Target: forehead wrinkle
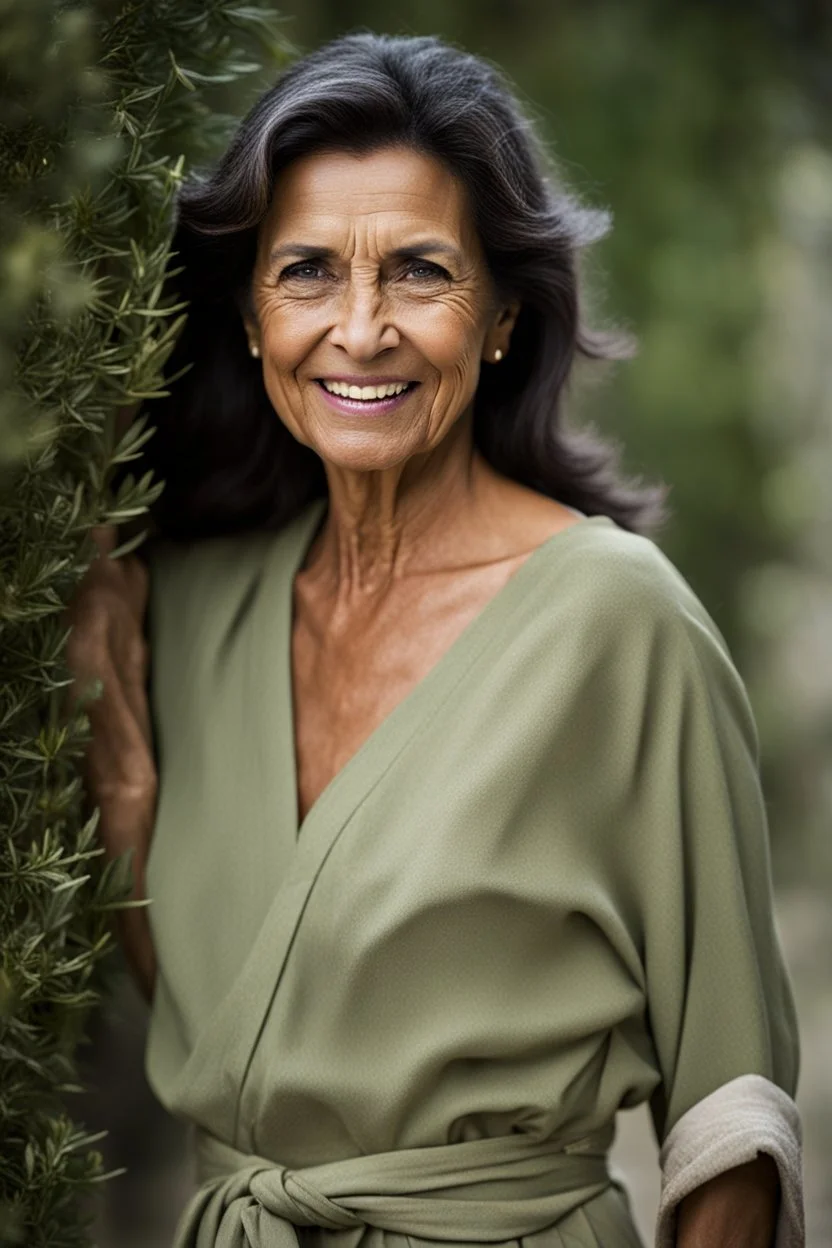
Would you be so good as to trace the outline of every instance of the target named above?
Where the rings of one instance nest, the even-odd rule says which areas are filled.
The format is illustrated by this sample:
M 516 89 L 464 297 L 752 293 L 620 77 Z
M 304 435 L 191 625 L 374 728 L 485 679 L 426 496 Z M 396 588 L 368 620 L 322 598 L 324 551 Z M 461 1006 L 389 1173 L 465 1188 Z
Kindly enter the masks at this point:
M 385 214 L 377 212 L 338 218 L 331 216 L 321 219 L 320 224 L 287 222 L 272 241 L 269 253 L 272 260 L 282 259 L 293 254 L 312 256 L 318 248 L 322 254 L 338 255 L 344 260 L 359 254 L 382 257 L 408 251 L 440 254 L 465 260 L 469 241 L 466 237 L 453 238 L 444 227 L 437 229 L 436 223 L 411 218 L 407 223 L 385 220 Z M 289 236 L 287 242 L 281 242 L 281 235 Z
M 454 239 L 469 242 L 473 226 L 466 190 L 452 172 L 434 158 L 394 145 L 389 151 L 374 152 L 360 156 L 349 153 L 320 153 L 301 158 L 282 172 L 276 182 L 264 233 L 291 238 L 301 237 L 289 224 L 316 225 L 319 219 L 342 219 L 346 215 L 364 215 L 369 211 L 416 217 L 426 224 L 431 223 L 430 233 L 450 232 Z
M 389 187 L 363 188 L 339 189 L 330 187 L 316 191 L 307 189 L 289 197 L 277 195 L 271 208 L 277 217 L 301 218 L 353 215 L 358 216 L 370 213 L 415 214 L 431 221 L 452 221 L 460 227 L 466 215 L 463 210 L 463 203 L 453 187 L 437 187 L 430 192 L 405 190 L 399 186 Z
M 472 230 L 472 222 L 456 213 L 448 212 L 431 200 L 423 199 L 419 210 L 391 207 L 371 208 L 352 213 L 342 202 L 330 212 L 318 199 L 310 200 L 310 210 L 306 211 L 303 203 L 293 205 L 289 213 L 273 214 L 274 227 L 272 245 L 277 247 L 283 239 L 292 239 L 311 244 L 319 242 L 322 247 L 330 244 L 329 234 L 339 234 L 352 223 L 373 218 L 377 234 L 386 227 L 392 230 L 427 237 L 445 238 L 451 244 L 467 242 Z
M 455 227 L 462 231 L 469 222 L 455 219 L 455 215 L 437 209 L 436 205 L 428 203 L 428 211 L 414 211 L 412 207 L 406 210 L 395 207 L 371 208 L 353 213 L 341 203 L 334 211 L 322 211 L 320 201 L 315 201 L 311 211 L 305 211 L 302 206 L 293 206 L 292 212 L 279 215 L 275 221 L 275 233 L 299 237 L 312 230 L 319 229 L 323 231 L 342 228 L 346 220 L 359 220 L 371 217 L 381 220 L 386 217 L 405 220 L 410 228 L 421 230 L 428 235 L 450 231 L 455 233 Z
M 376 170 L 371 174 L 366 171 L 351 171 L 349 177 L 341 176 L 333 177 L 330 170 L 307 170 L 299 186 L 296 179 L 276 188 L 281 198 L 289 198 L 300 204 L 305 201 L 320 202 L 329 198 L 340 204 L 349 201 L 394 197 L 399 200 L 420 200 L 433 204 L 439 199 L 446 205 L 455 200 L 458 204 L 464 196 L 461 187 L 450 174 L 432 175 L 427 179 L 421 178 L 422 186 L 411 185 L 420 178 L 415 171 L 398 167 L 394 176 L 382 177 Z

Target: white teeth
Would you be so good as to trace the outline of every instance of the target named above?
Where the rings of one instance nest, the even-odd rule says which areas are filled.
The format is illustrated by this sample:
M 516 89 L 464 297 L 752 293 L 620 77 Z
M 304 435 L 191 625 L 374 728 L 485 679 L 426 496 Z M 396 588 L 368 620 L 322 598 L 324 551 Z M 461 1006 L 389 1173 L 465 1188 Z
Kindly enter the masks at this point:
M 408 388 L 410 383 L 403 382 L 389 383 L 378 386 L 369 386 L 361 387 L 338 381 L 322 381 L 323 386 L 326 390 L 341 397 L 346 397 L 363 401 L 372 401 L 400 394 Z

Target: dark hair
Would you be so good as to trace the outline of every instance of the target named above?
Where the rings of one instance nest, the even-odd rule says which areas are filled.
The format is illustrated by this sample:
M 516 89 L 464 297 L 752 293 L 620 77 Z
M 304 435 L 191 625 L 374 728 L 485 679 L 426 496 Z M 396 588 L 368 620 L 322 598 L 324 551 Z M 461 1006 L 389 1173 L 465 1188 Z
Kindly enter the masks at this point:
M 189 303 L 188 320 L 168 366 L 170 397 L 152 402 L 150 417 L 156 429 L 144 456 L 167 486 L 152 511 L 159 532 L 172 537 L 199 537 L 259 527 L 279 528 L 327 488 L 321 458 L 297 441 L 275 414 L 264 388 L 259 362 L 250 359 L 242 318 L 255 258 L 258 226 L 268 210 L 276 175 L 292 161 L 313 151 L 340 150 L 359 153 L 402 144 L 443 161 L 467 188 L 486 259 L 498 290 L 523 304 L 505 361 L 488 367 L 475 399 L 473 434 L 478 451 L 500 473 L 588 514 L 607 514 L 625 528 L 644 531 L 661 519 L 663 490 L 621 479 L 615 450 L 595 433 L 566 426 L 561 409 L 564 388 L 577 354 L 597 360 L 621 356 L 621 339 L 588 331 L 579 314 L 577 251 L 608 231 L 608 214 L 584 208 L 559 185 L 531 125 L 497 69 L 432 37 L 395 37 L 361 33 L 340 38 L 294 63 L 249 111 L 214 171 L 185 185 L 178 200 L 174 293 Z

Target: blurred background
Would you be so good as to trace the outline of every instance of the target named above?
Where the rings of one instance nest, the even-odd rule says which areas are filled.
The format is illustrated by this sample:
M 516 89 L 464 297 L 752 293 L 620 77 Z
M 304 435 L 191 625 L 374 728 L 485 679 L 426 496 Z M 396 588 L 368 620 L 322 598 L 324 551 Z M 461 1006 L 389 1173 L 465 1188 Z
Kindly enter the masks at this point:
M 797 996 L 804 1048 L 798 1101 L 804 1119 L 808 1244 L 832 1244 L 832 977 L 832 837 L 832 151 L 832 15 L 826 3 L 587 0 L 283 0 L 284 33 L 299 53 L 350 29 L 441 35 L 500 64 L 513 80 L 570 185 L 590 203 L 612 209 L 614 231 L 587 259 L 587 290 L 597 320 L 625 326 L 639 337 L 640 355 L 597 382 L 578 378 L 572 410 L 622 441 L 630 469 L 670 484 L 673 519 L 659 539 L 723 630 L 750 692 L 760 731 L 764 781 L 770 816 L 779 925 Z M 185 1133 L 156 1107 L 142 1079 L 145 1009 L 123 975 L 119 992 L 98 1020 L 84 1066 L 94 1091 L 75 1112 L 111 1132 L 104 1148 L 110 1165 L 127 1165 L 128 1174 L 104 1185 L 96 1219 L 99 1248 L 165 1248 L 192 1183 Z M 643 1112 L 623 1114 L 614 1159 L 630 1185 L 645 1242 L 650 1244 L 658 1186 L 656 1151 Z M 241 115 L 254 95 L 250 80 L 231 104 Z

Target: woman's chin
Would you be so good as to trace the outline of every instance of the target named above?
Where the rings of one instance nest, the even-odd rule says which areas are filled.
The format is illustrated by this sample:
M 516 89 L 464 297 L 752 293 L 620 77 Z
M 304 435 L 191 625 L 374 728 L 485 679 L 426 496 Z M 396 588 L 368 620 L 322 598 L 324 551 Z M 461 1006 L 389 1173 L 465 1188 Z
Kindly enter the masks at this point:
M 413 435 L 413 431 L 376 430 L 343 428 L 336 430 L 318 428 L 308 442 L 311 447 L 327 465 L 350 471 L 361 472 L 381 471 L 395 467 L 412 456 L 428 449 Z

